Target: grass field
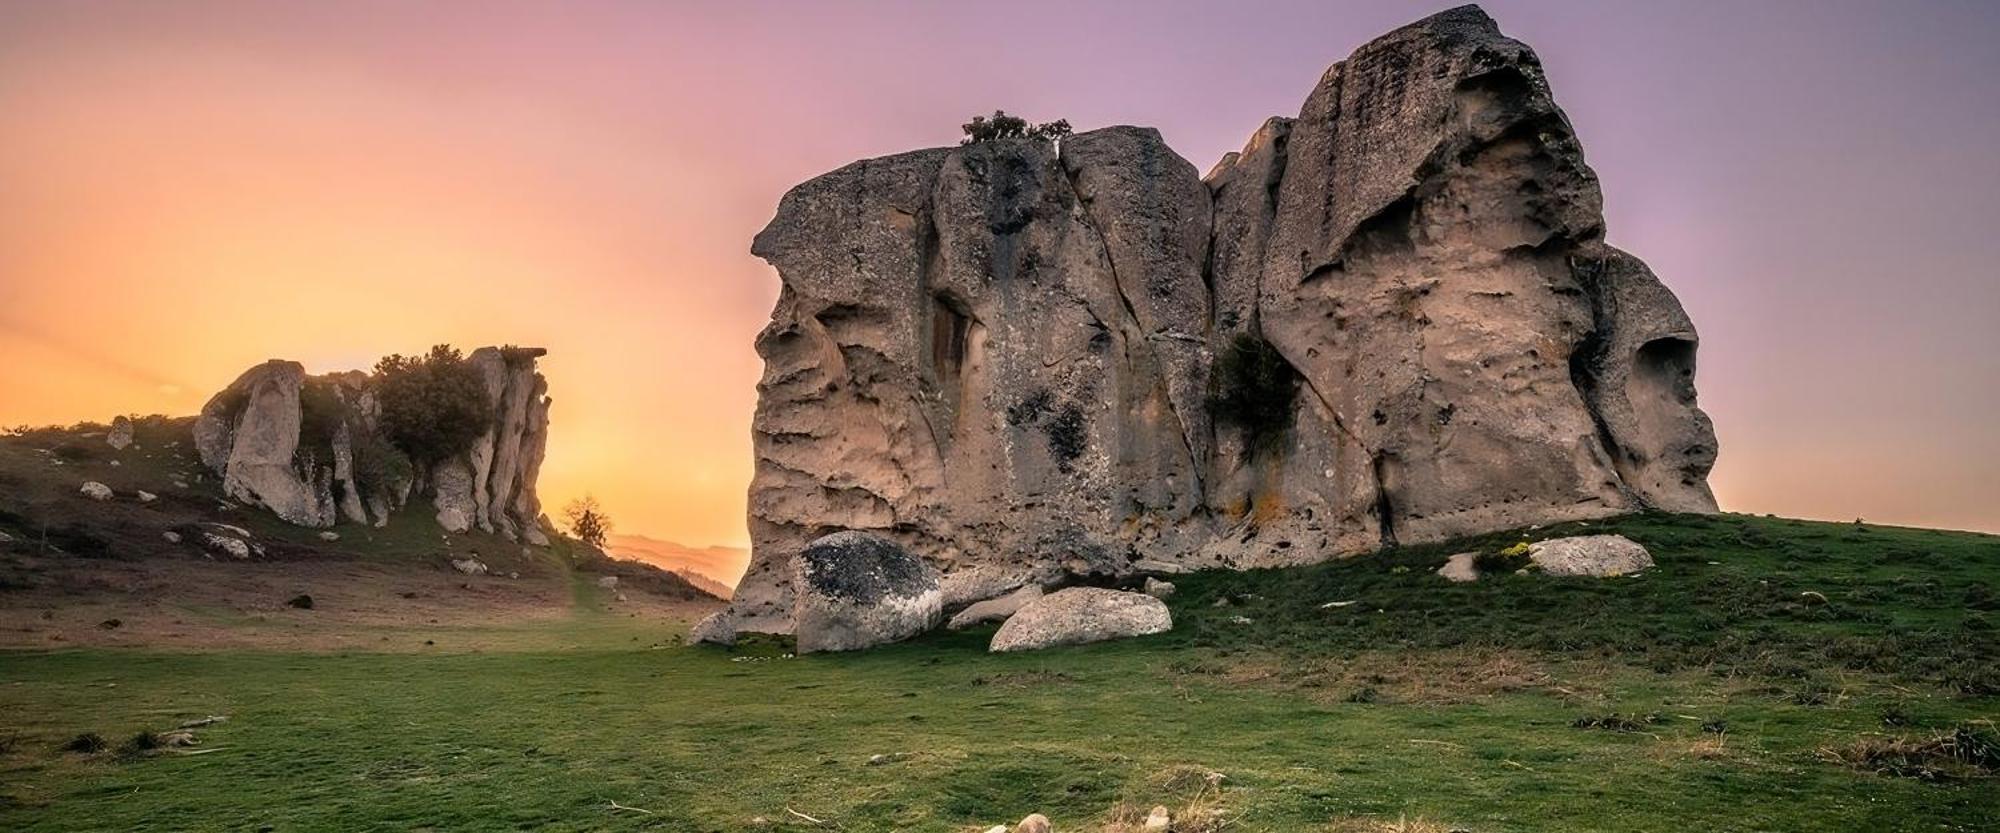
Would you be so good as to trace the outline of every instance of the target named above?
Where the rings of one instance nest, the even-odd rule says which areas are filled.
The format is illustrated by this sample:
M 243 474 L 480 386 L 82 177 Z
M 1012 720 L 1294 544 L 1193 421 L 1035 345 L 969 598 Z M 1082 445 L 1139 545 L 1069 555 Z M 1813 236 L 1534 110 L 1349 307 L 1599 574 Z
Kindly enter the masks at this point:
M 678 625 L 614 614 L 585 582 L 573 617 L 533 626 L 561 630 L 560 650 L 493 648 L 390 653 L 162 652 L 140 649 L 0 652 L 0 830 L 979 830 L 1042 811 L 1062 830 L 1123 829 L 1156 803 L 1178 810 L 1177 830 L 1762 831 L 2000 831 L 2000 650 L 2000 537 L 1747 517 L 1646 516 L 1528 533 L 1618 530 L 1650 546 L 1660 566 L 1634 578 L 1597 580 L 1508 575 L 1452 586 L 1429 573 L 1453 550 L 1513 544 L 1518 533 L 1296 569 L 1181 577 L 1173 633 L 1126 642 L 1007 656 L 983 652 L 990 630 L 936 636 L 868 653 L 791 658 L 770 641 L 729 650 L 679 646 Z M 220 714 L 191 750 L 119 751 L 129 737 Z M 85 731 L 102 735 L 112 748 L 87 755 L 60 748 Z

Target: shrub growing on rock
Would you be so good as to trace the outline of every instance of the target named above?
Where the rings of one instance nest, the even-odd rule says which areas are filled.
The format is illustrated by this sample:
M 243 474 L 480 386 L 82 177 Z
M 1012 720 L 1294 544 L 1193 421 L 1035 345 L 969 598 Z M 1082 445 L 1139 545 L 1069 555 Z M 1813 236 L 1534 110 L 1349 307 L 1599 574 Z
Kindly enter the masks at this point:
M 990 116 L 974 116 L 971 121 L 961 126 L 965 136 L 961 144 L 970 144 L 1001 139 L 1018 139 L 1023 138 L 1047 141 L 1057 141 L 1072 134 L 1072 129 L 1066 120 L 1058 120 L 1033 126 L 1024 119 L 997 110 Z
M 491 426 L 492 410 L 480 373 L 454 348 L 448 345 L 437 345 L 427 354 L 416 358 L 393 354 L 377 362 L 375 381 L 381 408 L 381 427 L 391 442 L 413 462 L 427 466 L 468 451 L 474 441 Z

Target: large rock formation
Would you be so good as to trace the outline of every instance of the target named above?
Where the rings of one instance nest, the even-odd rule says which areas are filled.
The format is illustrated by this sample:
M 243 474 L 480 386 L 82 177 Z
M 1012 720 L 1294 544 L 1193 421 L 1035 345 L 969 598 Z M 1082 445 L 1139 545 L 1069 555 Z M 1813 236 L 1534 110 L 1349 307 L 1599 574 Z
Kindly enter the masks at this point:
M 492 413 L 489 427 L 466 452 L 405 473 L 378 458 L 394 452 L 380 428 L 381 408 L 371 375 L 353 371 L 309 378 L 298 362 L 273 360 L 250 369 L 206 404 L 192 431 L 201 462 L 221 476 L 225 492 L 234 499 L 267 508 L 287 522 L 308 527 L 329 527 L 340 521 L 381 526 L 415 494 L 430 498 L 440 526 L 459 533 L 474 527 L 536 544 L 546 544 L 536 483 L 546 445 L 549 404 L 546 379 L 534 368 L 542 349 L 484 347 L 464 358 L 480 375 Z
M 1442 13 L 1376 39 L 1328 70 L 1295 118 L 1272 118 L 1203 178 L 1148 128 L 1114 127 L 1051 141 L 1003 139 L 861 161 L 794 187 L 752 247 L 781 274 L 781 297 L 756 346 L 766 363 L 755 421 L 756 472 L 749 496 L 754 555 L 730 613 L 739 629 L 790 631 L 792 559 L 807 542 L 837 529 L 867 530 L 893 539 L 942 567 L 948 605 L 1083 576 L 1296 563 L 1506 527 L 1595 517 L 1645 508 L 1713 512 L 1705 477 L 1716 455 L 1711 426 L 1694 404 L 1694 328 L 1673 296 L 1637 259 L 1606 244 L 1597 183 L 1533 53 L 1470 5 Z M 1258 372 L 1223 371 L 1232 355 Z M 1254 414 L 1217 406 L 1249 400 Z

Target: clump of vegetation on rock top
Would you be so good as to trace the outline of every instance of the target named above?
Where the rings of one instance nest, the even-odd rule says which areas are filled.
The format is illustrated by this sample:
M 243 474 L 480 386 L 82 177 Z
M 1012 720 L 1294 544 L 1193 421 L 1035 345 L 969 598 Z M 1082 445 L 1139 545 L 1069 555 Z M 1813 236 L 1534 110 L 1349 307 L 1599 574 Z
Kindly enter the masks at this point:
M 380 360 L 375 369 L 375 382 L 381 407 L 381 427 L 395 447 L 416 463 L 429 465 L 468 451 L 475 440 L 490 427 L 492 411 L 481 376 L 456 348 L 437 344 L 427 355 L 412 357 L 393 354 Z
M 961 143 L 970 144 L 1001 139 L 1017 139 L 1022 138 L 1046 141 L 1057 141 L 1072 134 L 1072 129 L 1066 120 L 1062 120 L 1032 125 L 1024 119 L 1007 114 L 1004 110 L 997 110 L 990 116 L 974 116 L 971 121 L 961 126 L 965 136 Z

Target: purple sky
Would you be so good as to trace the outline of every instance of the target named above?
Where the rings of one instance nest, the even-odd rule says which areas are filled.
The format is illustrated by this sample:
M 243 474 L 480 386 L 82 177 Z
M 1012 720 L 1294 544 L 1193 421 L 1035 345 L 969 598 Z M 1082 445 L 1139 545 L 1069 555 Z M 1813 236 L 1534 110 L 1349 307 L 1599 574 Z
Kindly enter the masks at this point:
M 0 3 L 0 349 L 28 358 L 1 372 L 0 423 L 102 417 L 110 405 L 48 381 L 78 378 L 130 409 L 189 413 L 244 366 L 280 354 L 329 370 L 437 341 L 545 343 L 558 402 L 549 473 L 556 496 L 596 489 L 628 529 L 696 543 L 740 542 L 757 362 L 750 344 L 776 293 L 776 277 L 746 250 L 787 186 L 859 158 L 955 141 L 965 116 L 999 107 L 1035 120 L 1151 125 L 1202 171 L 1270 115 L 1293 115 L 1322 70 L 1371 37 L 1443 7 L 1441 3 L 998 2 L 436 3 Z M 1703 336 L 1699 386 L 1723 447 L 1714 483 L 1726 510 L 2000 530 L 2000 372 L 2000 4 L 1983 2 L 1497 2 L 1482 3 L 1507 33 L 1535 47 L 1603 182 L 1611 240 L 1647 260 L 1684 301 Z M 427 321 L 407 309 L 243 335 L 134 296 L 129 287 L 154 283 L 229 295 L 254 315 L 308 322 L 326 307 L 274 273 L 297 250 L 294 274 L 337 269 L 356 291 L 480 298 Z M 275 254 L 247 260 L 232 234 L 253 223 Z M 138 265 L 117 273 L 77 253 L 124 252 Z M 108 329 L 161 349 L 110 351 Z M 76 224 L 56 224 L 52 207 L 76 209 Z

